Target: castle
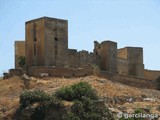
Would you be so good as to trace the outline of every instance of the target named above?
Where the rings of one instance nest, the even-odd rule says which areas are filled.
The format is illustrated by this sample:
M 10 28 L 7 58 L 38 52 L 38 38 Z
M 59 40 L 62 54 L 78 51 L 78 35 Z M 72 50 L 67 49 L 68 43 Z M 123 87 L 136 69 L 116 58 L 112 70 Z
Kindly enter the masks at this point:
M 19 64 L 19 57 L 25 57 L 26 64 L 26 68 L 28 69 L 34 66 L 48 67 L 54 66 L 58 67 L 78 69 L 83 68 L 88 65 L 93 65 L 98 66 L 101 71 L 106 71 L 113 74 L 117 74 L 127 76 L 132 76 L 140 78 L 145 78 L 145 72 L 143 60 L 143 48 L 139 47 L 128 47 L 117 49 L 117 43 L 112 41 L 103 41 L 101 44 L 94 40 L 94 48 L 93 52 L 89 52 L 84 50 L 78 51 L 75 49 L 68 49 L 68 21 L 60 19 L 45 17 L 40 18 L 28 21 L 25 24 L 25 41 L 15 41 L 15 67 L 16 69 L 20 68 Z M 147 71 L 147 74 L 150 74 L 150 71 Z M 160 75 L 159 71 L 157 75 Z

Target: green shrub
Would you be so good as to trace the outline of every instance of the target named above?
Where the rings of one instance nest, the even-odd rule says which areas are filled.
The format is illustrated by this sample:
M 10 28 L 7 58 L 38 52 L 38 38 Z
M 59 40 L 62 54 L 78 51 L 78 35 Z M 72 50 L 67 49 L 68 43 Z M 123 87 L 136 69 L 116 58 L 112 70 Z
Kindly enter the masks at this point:
M 85 110 L 82 102 L 80 101 L 74 101 L 76 102 L 72 105 L 74 106 L 71 106 L 71 112 L 75 115 L 79 117 L 83 117 L 83 116 L 85 112 Z
M 92 88 L 88 83 L 84 82 L 80 82 L 78 83 L 70 86 L 64 87 L 62 88 L 55 93 L 55 96 L 60 99 L 70 101 L 78 100 L 82 100 L 83 97 L 87 97 L 94 100 L 98 99 L 98 98 L 94 89 L 92 89 Z
M 111 114 L 110 115 L 109 110 L 106 109 L 105 105 L 103 105 L 99 106 L 96 102 L 86 97 L 85 97 L 80 101 L 75 101 L 72 107 L 71 106 L 71 111 L 74 115 L 75 116 L 79 118 L 81 120 L 102 120 L 104 118 L 108 117 L 112 120 L 113 120 L 113 118 Z
M 64 87 L 62 88 L 55 93 L 55 96 L 60 99 L 70 101 L 74 101 L 74 103 L 71 107 L 71 110 L 69 114 L 67 114 L 67 116 L 65 120 L 102 120 L 104 118 L 108 118 L 109 116 L 109 120 L 113 120 L 113 116 L 111 115 L 109 111 L 106 107 L 105 104 L 99 105 L 98 102 L 100 102 L 96 99 L 98 99 L 97 95 L 95 91 L 88 83 L 84 82 L 80 82 L 78 83 L 70 86 Z
M 144 113 L 144 111 L 138 108 L 139 109 L 137 109 L 133 112 L 138 114 L 139 113 Z
M 40 104 L 35 108 L 32 110 L 31 119 L 32 120 L 54 120 L 54 119 L 58 120 L 62 120 L 64 115 L 65 115 L 65 112 L 63 103 L 60 101 L 55 99 L 53 100 L 44 102 Z
M 27 90 L 25 90 L 20 96 L 20 106 L 19 108 L 16 112 L 15 117 L 16 115 L 16 120 L 29 120 L 27 119 L 36 120 L 54 120 L 52 119 L 60 120 L 62 119 L 62 115 L 61 114 L 64 109 L 64 106 L 61 100 L 55 98 L 55 97 L 48 94 L 40 90 L 31 91 Z M 34 106 L 34 103 L 36 103 L 36 106 Z M 58 118 L 60 119 L 57 119 Z
M 113 120 L 113 118 L 109 111 L 104 104 L 97 104 L 99 103 L 98 98 L 95 92 L 89 84 L 85 82 L 81 82 L 70 86 L 62 88 L 55 93 L 56 97 L 52 95 L 50 95 L 42 91 L 38 90 L 33 91 L 25 90 L 20 96 L 20 107 L 17 111 L 15 115 L 16 120 L 101 120 L 104 118 L 110 118 L 106 120 Z M 64 105 L 62 100 L 68 100 L 72 101 L 73 99 L 73 104 L 71 107 L 65 106 Z M 61 99 L 56 99 L 59 98 Z
M 25 90 L 20 96 L 20 103 L 22 107 L 25 107 L 36 102 L 42 102 L 49 101 L 52 99 L 52 95 L 51 97 L 49 94 L 47 94 L 44 92 L 40 90 L 31 91 L 27 90 Z
M 18 63 L 20 67 L 25 68 L 25 63 L 26 65 L 25 61 L 26 61 L 24 56 L 20 56 L 18 59 Z
M 67 115 L 62 119 L 65 120 L 80 120 L 80 118 L 72 113 L 73 112 L 68 112 Z

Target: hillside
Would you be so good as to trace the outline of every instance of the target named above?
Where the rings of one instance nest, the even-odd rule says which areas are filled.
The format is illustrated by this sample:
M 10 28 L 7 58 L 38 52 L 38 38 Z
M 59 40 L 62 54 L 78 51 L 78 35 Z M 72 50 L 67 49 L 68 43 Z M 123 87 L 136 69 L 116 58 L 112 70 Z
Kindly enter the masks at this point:
M 139 108 L 140 108 L 149 113 L 157 114 L 160 115 L 160 92 L 155 90 L 147 89 L 142 89 L 129 86 L 114 82 L 110 80 L 93 76 L 87 76 L 89 77 L 71 78 L 65 78 L 49 77 L 38 79 L 40 78 L 35 78 L 31 77 L 30 84 L 30 89 L 33 90 L 37 89 L 42 90 L 48 93 L 52 93 L 56 91 L 58 89 L 63 86 L 66 86 L 82 81 L 88 82 L 97 92 L 101 99 L 105 101 L 110 110 L 115 114 L 119 112 L 124 112 L 131 113 L 135 110 Z M 7 118 L 7 120 L 9 120 L 19 106 L 19 96 L 20 94 L 25 88 L 23 81 L 20 77 L 15 76 L 9 79 L 1 80 L 0 81 L 0 119 Z

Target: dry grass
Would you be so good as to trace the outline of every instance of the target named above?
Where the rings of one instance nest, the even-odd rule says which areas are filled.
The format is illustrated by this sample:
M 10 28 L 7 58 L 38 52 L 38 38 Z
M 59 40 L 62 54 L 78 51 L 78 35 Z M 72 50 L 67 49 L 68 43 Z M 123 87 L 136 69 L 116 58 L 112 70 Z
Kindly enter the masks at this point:
M 118 83 L 116 83 L 107 79 L 95 77 L 96 76 L 87 76 L 89 77 L 71 78 L 59 78 L 55 77 L 42 79 L 38 79 L 34 78 L 30 81 L 30 89 L 38 89 L 43 90 L 48 93 L 52 93 L 54 92 L 61 87 L 71 85 L 78 82 L 82 81 L 87 82 L 92 85 L 93 88 L 96 89 L 97 92 L 99 96 L 103 97 L 108 96 L 112 97 L 117 96 L 134 96 L 139 97 L 142 95 L 140 94 L 145 94 L 146 90 L 142 89 L 129 86 Z M 12 78 L 5 80 L 1 80 L 0 83 L 0 96 L 3 97 L 14 98 L 18 98 L 19 94 L 23 91 L 24 87 L 23 82 L 20 77 L 12 77 Z M 147 90 L 150 91 L 146 93 L 148 93 L 152 90 Z M 158 94 L 157 95 L 158 97 Z
M 0 96 L 3 97 L 12 97 L 10 98 L 15 97 L 21 92 L 23 88 L 23 84 L 22 80 L 18 77 L 13 77 L 8 79 L 2 80 L 0 82 L 0 87 L 1 85 L 0 90 Z
M 1 115 L 0 119 L 2 117 L 8 120 L 12 120 L 12 117 L 18 108 L 19 106 L 19 99 L 17 98 L 18 99 L 5 98 L 1 98 L 0 101 L 0 108 L 1 112 L 0 110 Z
M 89 77 L 77 78 L 73 78 L 69 79 L 65 78 L 50 78 L 43 80 L 38 80 L 42 82 L 38 82 L 39 86 L 42 86 L 44 87 L 40 88 L 40 87 L 38 88 L 45 91 L 50 93 L 55 91 L 61 87 L 71 85 L 78 82 L 82 81 L 87 82 L 92 85 L 93 88 L 96 89 L 97 92 L 99 96 L 103 97 L 106 96 L 112 96 L 110 97 L 117 96 L 125 95 L 128 96 L 140 96 L 141 94 L 140 90 L 137 88 L 132 87 L 125 85 L 124 85 L 117 83 L 113 83 L 113 82 L 103 78 L 100 78 L 92 76 L 87 76 Z M 37 86 L 38 87 L 34 87 L 37 88 L 39 87 Z
M 87 76 L 89 77 L 71 78 L 58 78 L 56 77 L 40 79 L 32 78 L 32 80 L 30 82 L 30 89 L 35 90 L 33 89 L 38 89 L 43 90 L 48 93 L 53 93 L 58 89 L 64 86 L 72 85 L 73 84 L 82 81 L 87 82 L 92 85 L 92 86 L 97 92 L 100 97 L 105 97 L 110 96 L 108 97 L 123 96 L 130 96 L 139 97 L 143 94 L 147 94 L 147 92 L 149 96 L 151 91 L 154 96 L 154 93 L 156 92 L 156 97 L 157 95 L 160 99 L 160 94 L 158 94 L 159 92 L 155 91 L 147 90 L 142 89 L 129 86 L 118 83 L 115 83 L 107 79 L 95 77 L 96 76 Z M 13 115 L 15 111 L 19 106 L 19 97 L 20 93 L 24 90 L 24 85 L 22 80 L 18 77 L 14 77 L 4 80 L 0 80 L 0 120 L 2 116 L 7 116 L 8 118 L 7 117 L 8 120 L 11 119 L 12 113 Z M 147 106 L 153 107 L 151 106 L 153 103 L 142 103 L 134 102 L 136 103 L 124 104 L 124 107 L 132 107 L 130 108 L 145 106 L 149 105 Z M 154 107 L 155 106 L 159 104 L 160 103 L 154 103 Z M 65 103 L 66 105 L 70 105 L 72 103 Z
M 156 114 L 160 115 L 160 111 L 157 110 L 158 105 L 160 108 L 160 102 L 148 102 L 142 101 L 144 102 L 138 102 L 130 103 L 126 103 L 120 107 L 122 107 L 131 108 L 136 110 L 138 108 L 142 108 L 140 109 L 144 108 L 148 108 L 150 111 L 150 113 L 155 114 Z

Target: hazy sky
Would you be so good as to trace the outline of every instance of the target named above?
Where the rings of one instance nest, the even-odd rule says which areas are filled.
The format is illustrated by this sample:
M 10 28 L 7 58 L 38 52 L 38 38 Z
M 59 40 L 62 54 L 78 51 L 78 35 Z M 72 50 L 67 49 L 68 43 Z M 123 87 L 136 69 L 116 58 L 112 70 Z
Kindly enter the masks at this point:
M 45 16 L 56 18 L 67 19 L 69 24 L 69 48 L 74 48 L 80 50 L 84 49 L 85 50 L 92 51 L 94 46 L 93 42 L 96 40 L 100 42 L 104 40 L 110 40 L 114 41 L 118 43 L 118 49 L 126 46 L 143 47 L 145 68 L 150 69 L 160 70 L 160 57 L 159 53 L 160 49 L 160 0 L 0 0 L 0 58 L 0 74 L 5 71 L 11 68 L 14 68 L 14 40 L 25 40 L 25 21 Z

